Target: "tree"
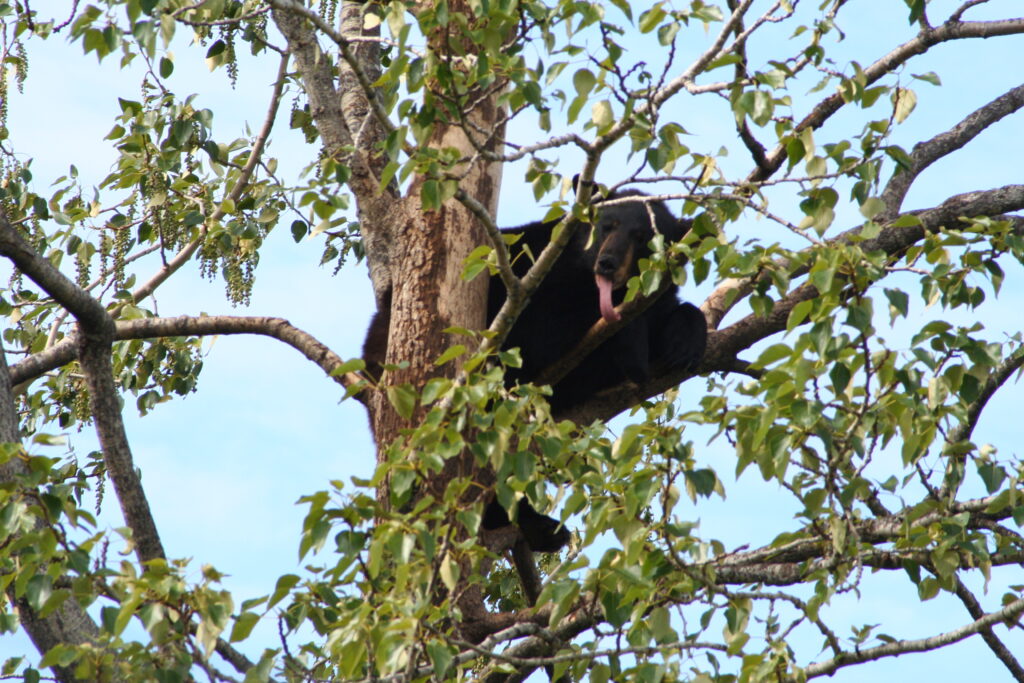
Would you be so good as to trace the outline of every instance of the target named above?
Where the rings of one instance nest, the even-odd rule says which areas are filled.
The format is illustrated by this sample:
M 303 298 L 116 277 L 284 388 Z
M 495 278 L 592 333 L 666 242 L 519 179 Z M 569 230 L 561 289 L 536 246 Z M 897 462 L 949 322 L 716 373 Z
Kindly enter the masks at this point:
M 3 629 L 26 629 L 42 657 L 38 663 L 8 662 L 6 672 L 38 680 L 37 665 L 59 680 L 408 680 L 472 675 L 488 681 L 518 680 L 543 667 L 553 679 L 804 681 L 897 655 L 936 651 L 977 635 L 1002 671 L 1024 682 L 1024 669 L 1009 646 L 1024 600 L 1010 570 L 1024 561 L 1021 459 L 975 434 L 985 410 L 1008 393 L 1024 359 L 1019 329 L 1000 337 L 996 295 L 1021 274 L 1024 185 L 950 187 L 930 202 L 908 202 L 938 164 L 965 156 L 983 134 L 1024 107 L 1024 85 L 984 102 L 957 101 L 950 126 L 914 126 L 920 89 L 940 87 L 943 75 L 917 67 L 944 49 L 981 77 L 1000 70 L 979 56 L 978 37 L 1020 47 L 1024 21 L 991 1 L 878 3 L 738 0 L 651 5 L 523 2 L 339 3 L 108 0 L 51 17 L 25 2 L 2 6 L 2 124 L 37 52 L 61 37 L 141 78 L 141 96 L 119 92 L 117 120 L 105 139 L 118 159 L 105 179 L 37 179 L 6 124 L 0 136 L 0 253 L 16 268 L 0 303 L 8 321 L 0 380 Z M 142 414 L 200 387 L 201 338 L 235 334 L 268 336 L 294 348 L 368 410 L 378 451 L 373 479 L 311 493 L 298 552 L 310 565 L 238 604 L 211 566 L 191 583 L 189 563 L 165 553 L 124 428 L 123 402 L 131 396 Z M 671 279 L 699 293 L 711 333 L 702 366 L 611 389 L 553 416 L 541 388 L 504 386 L 503 367 L 518 361 L 500 345 L 520 310 L 576 229 L 586 229 L 595 179 L 610 188 L 637 187 L 695 221 L 680 244 L 657 244 L 616 324 L 597 322 L 582 344 L 604 340 Z M 282 318 L 212 315 L 159 317 L 149 303 L 154 292 L 197 260 L 203 276 L 223 279 L 230 303 L 247 303 L 269 232 L 283 220 L 299 240 L 323 240 L 322 264 L 366 263 L 378 306 L 390 318 L 384 372 L 379 378 Z M 258 133 L 227 142 L 214 136 L 211 109 L 171 88 L 173 74 L 198 51 L 237 80 L 242 45 L 261 63 L 277 60 L 269 108 Z M 875 573 L 900 577 L 907 604 L 954 596 L 964 611 L 957 627 L 910 637 L 889 633 L 888 614 L 850 625 L 834 607 L 848 596 L 872 591 Z M 496 212 L 503 174 L 507 185 L 529 183 L 545 217 L 565 224 L 520 282 L 511 272 Z M 771 516 L 771 534 L 736 545 L 700 532 L 699 509 L 753 481 L 770 483 L 770 508 L 793 510 L 794 519 Z M 522 496 L 577 532 L 572 548 L 537 565 L 515 530 L 481 531 L 481 512 L 492 493 L 507 507 Z M 308 143 L 308 174 L 284 174 L 267 152 L 282 106 Z M 94 426 L 103 454 L 85 460 L 38 454 L 60 431 Z M 124 518 L 120 538 L 102 530 L 88 508 L 110 479 Z M 255 655 L 245 642 L 258 621 L 279 619 L 280 641 Z M 501 277 L 511 295 L 487 330 L 486 273 Z M 572 365 L 572 354 L 549 371 L 552 379 Z M 569 178 L 585 181 L 573 198 Z M 730 459 L 712 457 L 724 442 Z

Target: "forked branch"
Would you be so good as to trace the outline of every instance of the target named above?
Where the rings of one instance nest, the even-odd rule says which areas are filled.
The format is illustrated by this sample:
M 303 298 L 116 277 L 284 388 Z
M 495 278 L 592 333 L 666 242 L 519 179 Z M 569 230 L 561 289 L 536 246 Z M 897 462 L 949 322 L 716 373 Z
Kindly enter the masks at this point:
M 87 381 L 91 409 L 108 472 L 114 485 L 126 523 L 131 528 L 137 557 L 142 562 L 164 557 L 163 548 L 135 467 L 120 412 L 119 397 L 114 383 L 111 359 L 111 349 L 115 324 L 101 303 L 71 281 L 34 250 L 5 218 L 0 215 L 0 253 L 12 261 L 17 268 L 74 315 L 80 329 L 76 337 L 77 354 Z
M 936 45 L 953 40 L 972 38 L 987 38 L 995 36 L 1024 33 L 1024 18 L 993 21 L 961 22 L 951 21 L 936 27 L 923 29 L 916 37 L 894 49 L 863 70 L 865 88 L 874 83 L 914 57 L 924 53 Z M 812 109 L 810 113 L 794 127 L 793 134 L 803 130 L 819 128 L 834 114 L 846 104 L 841 93 L 836 92 L 824 99 Z M 754 183 L 765 179 L 776 172 L 788 157 L 785 144 L 779 144 L 766 157 L 766 165 L 756 169 L 748 176 L 747 181 Z
M 886 208 L 875 220 L 882 222 L 887 222 L 894 219 L 899 213 L 904 199 L 910 187 L 920 174 L 933 163 L 963 147 L 996 122 L 1024 107 L 1024 84 L 1010 90 L 973 112 L 951 128 L 929 140 L 916 144 L 910 156 L 912 166 L 907 169 L 899 169 L 890 180 L 881 196 Z

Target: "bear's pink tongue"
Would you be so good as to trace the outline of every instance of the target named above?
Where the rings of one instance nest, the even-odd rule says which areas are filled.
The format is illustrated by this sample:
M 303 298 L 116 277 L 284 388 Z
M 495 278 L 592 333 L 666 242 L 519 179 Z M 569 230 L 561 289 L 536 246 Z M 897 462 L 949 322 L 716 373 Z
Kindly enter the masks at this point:
M 612 301 L 613 282 L 609 279 L 601 275 L 595 274 L 595 280 L 598 288 L 600 313 L 607 323 L 618 322 L 621 318 L 620 314 L 615 310 Z

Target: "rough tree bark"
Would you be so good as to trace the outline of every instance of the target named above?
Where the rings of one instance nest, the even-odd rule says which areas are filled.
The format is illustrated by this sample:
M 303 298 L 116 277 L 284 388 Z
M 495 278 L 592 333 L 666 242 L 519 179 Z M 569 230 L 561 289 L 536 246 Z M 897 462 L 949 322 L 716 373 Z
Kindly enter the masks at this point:
M 485 326 L 487 278 L 462 279 L 463 263 L 472 250 L 487 240 L 485 229 L 461 202 L 449 198 L 437 210 L 424 210 L 420 200 L 423 184 L 433 178 L 423 175 L 414 176 L 403 195 L 392 185 L 383 187 L 379 180 L 386 159 L 381 145 L 389 124 L 376 110 L 373 97 L 367 90 L 368 75 L 379 72 L 377 49 L 349 39 L 375 33 L 363 19 L 366 5 L 345 2 L 342 7 L 340 32 L 332 36 L 339 48 L 340 76 L 336 86 L 329 66 L 316 43 L 311 17 L 284 3 L 275 3 L 274 19 L 285 36 L 309 95 L 312 114 L 329 155 L 352 168 L 354 193 L 377 304 L 390 323 L 385 363 L 404 366 L 383 375 L 379 388 L 371 389 L 366 403 L 377 446 L 378 463 L 385 459 L 388 446 L 423 413 L 418 412 L 408 421 L 393 409 L 384 386 L 406 383 L 418 388 L 437 375 L 454 376 L 460 366 L 457 361 L 438 368 L 434 362 L 447 348 L 464 340 L 443 331 L 451 326 L 477 330 Z M 495 215 L 502 164 L 486 160 L 480 150 L 492 151 L 503 130 L 503 115 L 498 103 L 501 88 L 493 88 L 470 99 L 474 104 L 459 117 L 437 122 L 428 143 L 429 148 L 454 150 L 462 161 L 453 171 L 459 178 L 459 189 Z M 418 495 L 429 493 L 440 497 L 453 477 L 468 475 L 486 487 L 489 473 L 479 468 L 469 453 L 449 461 L 441 475 L 424 484 Z M 442 56 L 451 54 L 446 42 L 462 38 L 442 32 L 429 37 L 432 49 Z M 479 596 L 472 596 L 464 606 L 465 612 L 478 613 L 483 609 Z M 450 3 L 451 11 L 470 12 L 465 3 Z M 386 480 L 378 491 L 382 501 L 389 499 Z M 475 45 L 462 42 L 466 54 L 475 55 Z M 482 137 L 479 130 L 497 133 Z
M 99 629 L 78 602 L 72 599 L 65 600 L 60 607 L 44 617 L 31 607 L 26 600 L 16 597 L 13 582 L 8 589 L 8 596 L 17 606 L 20 621 L 39 652 L 44 654 L 56 645 L 78 645 L 96 641 L 99 635 Z M 0 443 L 21 443 L 11 380 L 4 351 L 0 341 Z M 0 466 L 0 484 L 9 485 L 20 475 L 29 474 L 25 461 L 16 456 Z M 57 680 L 63 683 L 77 681 L 73 669 L 54 665 L 52 670 Z

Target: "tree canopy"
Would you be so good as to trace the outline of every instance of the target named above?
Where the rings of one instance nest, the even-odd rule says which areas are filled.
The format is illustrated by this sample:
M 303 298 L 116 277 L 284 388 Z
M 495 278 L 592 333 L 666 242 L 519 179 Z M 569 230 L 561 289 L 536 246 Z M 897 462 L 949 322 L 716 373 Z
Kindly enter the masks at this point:
M 487 0 L 304 3 L 299 0 L 98 0 L 54 9 L 19 0 L 0 6 L 0 253 L 11 274 L 0 292 L 0 587 L 0 630 L 27 633 L 38 652 L 7 659 L 0 675 L 30 680 L 400 681 L 467 678 L 486 680 L 791 681 L 869 674 L 893 656 L 919 667 L 964 642 L 985 678 L 1021 680 L 1023 471 L 1014 406 L 1020 394 L 1024 184 L 1016 183 L 1024 89 L 1013 69 L 1024 29 L 1016 2 L 993 0 L 736 0 L 657 3 Z M 290 397 L 326 431 L 318 442 L 341 454 L 353 430 L 372 431 L 377 458 L 354 477 L 349 463 L 301 496 L 302 526 L 276 552 L 300 563 L 251 593 L 227 589 L 228 578 L 200 554 L 169 552 L 160 532 L 173 522 L 153 513 L 153 492 L 173 487 L 182 507 L 204 505 L 185 471 L 169 483 L 139 464 L 139 443 L 124 426 L 210 394 L 211 338 L 264 336 L 319 372 L 301 379 L 334 392 Z M 537 385 L 509 386 L 504 372 L 522 359 L 502 342 L 573 234 L 595 220 L 594 200 L 620 189 L 641 190 L 627 201 L 662 202 L 693 226 L 677 243 L 656 237 L 616 321 L 597 320 L 577 349 L 546 370 Z M 565 410 L 552 411 L 546 388 L 642 311 L 672 281 L 706 315 L 709 347 L 700 364 L 613 387 Z M 524 499 L 574 532 L 569 549 L 534 557 L 515 528 L 481 529 L 483 509 L 492 496 L 508 510 Z M 122 73 L 95 92 L 107 118 L 96 138 L 48 147 L 14 123 L 28 110 L 75 131 L 94 103 L 57 80 Z M 540 219 L 561 222 L 521 279 L 512 270 L 504 226 Z M 325 321 L 360 331 L 371 307 L 386 319 L 381 359 L 331 347 Z M 229 428 L 273 443 L 309 425 L 242 414 Z M 217 282 L 224 296 L 184 297 L 180 315 L 162 315 L 155 299 L 173 286 L 201 280 Z M 283 253 L 306 272 L 338 275 L 312 289 L 266 265 Z M 260 461 L 284 481 L 303 454 L 268 448 Z M 209 435 L 207 461 L 223 458 L 222 424 L 174 425 Z M 283 293 L 270 315 L 244 315 L 259 287 Z M 509 297 L 492 321 L 486 314 L 488 278 L 500 278 Z M 225 492 L 245 488 L 244 465 L 212 484 Z M 355 273 L 373 286 L 354 297 L 341 283 Z M 45 56 L 70 48 L 79 57 L 47 69 Z M 269 508 L 293 502 L 248 494 L 245 504 Z M 288 322 L 301 305 L 314 309 L 311 326 Z M 366 409 L 357 421 L 332 417 L 356 403 Z

